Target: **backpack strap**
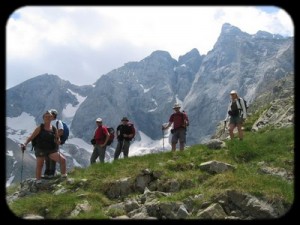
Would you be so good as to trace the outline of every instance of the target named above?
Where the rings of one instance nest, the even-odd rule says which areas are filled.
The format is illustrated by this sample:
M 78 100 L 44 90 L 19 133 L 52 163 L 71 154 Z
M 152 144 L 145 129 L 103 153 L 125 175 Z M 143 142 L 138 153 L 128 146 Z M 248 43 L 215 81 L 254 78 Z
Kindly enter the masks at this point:
M 55 126 L 52 126 L 52 130 L 55 134 L 57 129 Z
M 183 125 L 187 125 L 183 127 L 185 128 L 186 130 L 188 125 L 184 123 L 186 122 L 185 121 L 184 116 L 185 112 L 183 112 L 185 111 L 181 112 L 183 123 Z
M 39 132 L 34 139 L 38 138 L 39 135 L 44 127 L 44 125 L 42 122 L 40 125 L 40 131 Z M 32 146 L 31 151 L 35 150 L 34 149 L 33 143 Z

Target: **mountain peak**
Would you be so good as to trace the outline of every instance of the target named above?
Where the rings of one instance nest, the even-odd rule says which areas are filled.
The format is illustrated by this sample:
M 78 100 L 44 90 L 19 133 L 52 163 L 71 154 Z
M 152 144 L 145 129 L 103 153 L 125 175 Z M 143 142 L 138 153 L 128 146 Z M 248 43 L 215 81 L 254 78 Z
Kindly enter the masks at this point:
M 237 27 L 233 26 L 232 25 L 228 23 L 225 23 L 222 25 L 221 34 L 237 33 L 243 32 Z
M 160 58 L 161 57 L 168 58 L 172 58 L 169 52 L 160 50 L 156 50 L 158 51 L 154 51 L 149 57 L 156 57 Z

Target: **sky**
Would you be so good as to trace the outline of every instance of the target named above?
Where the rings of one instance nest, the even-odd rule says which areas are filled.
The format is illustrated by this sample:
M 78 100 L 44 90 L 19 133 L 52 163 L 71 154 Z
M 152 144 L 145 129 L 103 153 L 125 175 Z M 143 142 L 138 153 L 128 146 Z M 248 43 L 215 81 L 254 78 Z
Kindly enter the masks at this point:
M 254 34 L 260 30 L 284 36 L 294 36 L 294 24 L 293 19 L 286 10 L 275 6 L 258 7 L 252 6 L 24 6 L 13 11 L 7 19 L 5 35 L 6 39 L 6 89 L 13 87 L 29 79 L 42 74 L 53 74 L 76 85 L 90 85 L 96 82 L 101 76 L 130 62 L 138 62 L 149 56 L 153 52 L 159 50 L 167 51 L 176 60 L 196 47 L 201 55 L 207 54 L 212 49 L 220 34 L 223 23 L 229 23 L 247 33 Z

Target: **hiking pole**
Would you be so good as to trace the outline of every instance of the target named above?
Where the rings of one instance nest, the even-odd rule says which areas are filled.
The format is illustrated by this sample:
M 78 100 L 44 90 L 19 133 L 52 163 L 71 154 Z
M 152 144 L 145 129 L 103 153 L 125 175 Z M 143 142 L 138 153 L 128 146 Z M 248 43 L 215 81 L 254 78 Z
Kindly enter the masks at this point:
M 164 149 L 164 130 L 162 128 L 162 132 L 163 144 L 163 151 Z
M 163 145 L 163 150 L 166 150 L 164 149 L 164 145 L 165 131 L 164 133 L 165 124 L 162 124 L 162 131 Z
M 26 149 L 26 148 L 22 143 L 21 146 L 22 155 L 21 168 L 21 179 L 20 183 L 21 189 L 23 185 L 22 186 L 23 178 L 23 166 L 24 156 L 24 152 Z
M 224 122 L 224 128 L 222 133 L 222 130 L 219 136 L 219 139 L 222 135 L 223 134 L 224 134 L 226 129 L 226 125 L 227 121 L 225 119 Z

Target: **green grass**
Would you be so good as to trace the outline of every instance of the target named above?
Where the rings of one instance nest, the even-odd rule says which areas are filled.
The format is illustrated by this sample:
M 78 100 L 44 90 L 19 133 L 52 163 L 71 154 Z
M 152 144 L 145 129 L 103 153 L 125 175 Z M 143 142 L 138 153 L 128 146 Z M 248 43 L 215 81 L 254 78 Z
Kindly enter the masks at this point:
M 257 132 L 245 131 L 244 141 L 234 140 L 226 140 L 226 148 L 219 150 L 212 150 L 201 144 L 192 146 L 181 152 L 168 152 L 131 157 L 104 164 L 97 163 L 85 168 L 75 168 L 69 173 L 69 177 L 76 179 L 73 184 L 63 184 L 68 190 L 66 194 L 58 195 L 47 192 L 40 192 L 36 194 L 21 198 L 9 205 L 12 212 L 19 217 L 34 213 L 53 219 L 61 219 L 67 217 L 78 203 L 87 200 L 91 206 L 91 211 L 79 214 L 75 219 L 104 219 L 125 214 L 121 209 L 112 209 L 105 213 L 103 208 L 119 201 L 106 198 L 105 192 L 112 181 L 127 177 L 136 177 L 145 168 L 162 173 L 160 180 L 167 181 L 173 178 L 186 184 L 179 192 L 174 193 L 170 196 L 160 198 L 160 202 L 171 201 L 183 201 L 190 196 L 204 194 L 204 200 L 199 200 L 199 204 L 229 189 L 251 194 L 258 197 L 263 197 L 270 201 L 280 199 L 287 203 L 292 205 L 294 198 L 294 183 L 275 176 L 259 173 L 259 169 L 262 164 L 272 167 L 284 168 L 290 172 L 294 170 L 294 127 L 277 129 L 270 127 Z M 200 170 L 198 165 L 211 160 L 215 160 L 232 164 L 237 169 L 223 173 L 212 175 Z M 13 193 L 17 187 L 12 187 L 7 189 L 7 193 Z

